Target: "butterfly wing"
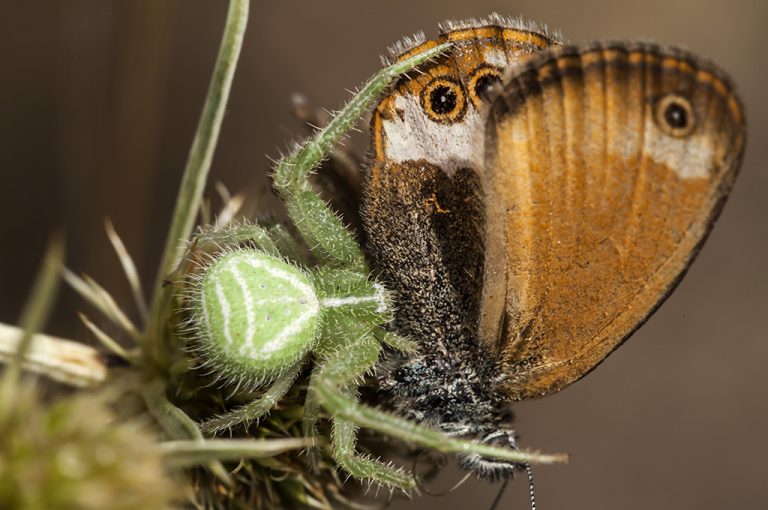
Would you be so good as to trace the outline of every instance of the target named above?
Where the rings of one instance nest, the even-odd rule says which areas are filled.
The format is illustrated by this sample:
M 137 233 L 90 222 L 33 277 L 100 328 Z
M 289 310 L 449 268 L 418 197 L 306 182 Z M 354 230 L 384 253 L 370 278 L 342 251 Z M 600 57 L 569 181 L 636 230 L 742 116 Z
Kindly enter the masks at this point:
M 564 48 L 538 56 L 509 76 L 487 122 L 484 188 L 486 196 L 486 254 L 479 336 L 503 358 L 506 394 L 515 400 L 553 393 L 589 372 L 649 317 L 679 281 L 705 238 L 730 189 L 740 162 L 746 136 L 742 109 L 723 73 L 682 51 L 641 44 L 628 45 L 620 43 Z

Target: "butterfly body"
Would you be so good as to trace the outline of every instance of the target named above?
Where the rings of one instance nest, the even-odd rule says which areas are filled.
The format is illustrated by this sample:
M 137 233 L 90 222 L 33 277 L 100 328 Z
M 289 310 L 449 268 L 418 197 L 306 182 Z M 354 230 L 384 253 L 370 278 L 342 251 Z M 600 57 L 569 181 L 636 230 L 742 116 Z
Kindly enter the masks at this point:
M 703 242 L 734 180 L 744 143 L 743 113 L 728 81 L 716 68 L 684 52 L 641 43 L 613 43 L 563 48 L 559 39 L 532 25 L 495 17 L 477 23 L 448 24 L 438 39 L 399 49 L 404 57 L 444 41 L 454 42 L 452 51 L 399 82 L 377 107 L 372 120 L 372 159 L 363 202 L 364 223 L 375 264 L 397 301 L 394 328 L 421 344 L 420 354 L 395 361 L 382 382 L 395 408 L 405 416 L 460 436 L 515 446 L 507 405 L 512 401 L 556 392 L 589 372 L 637 328 L 671 292 Z M 488 479 L 507 476 L 515 466 L 468 456 L 463 464 Z

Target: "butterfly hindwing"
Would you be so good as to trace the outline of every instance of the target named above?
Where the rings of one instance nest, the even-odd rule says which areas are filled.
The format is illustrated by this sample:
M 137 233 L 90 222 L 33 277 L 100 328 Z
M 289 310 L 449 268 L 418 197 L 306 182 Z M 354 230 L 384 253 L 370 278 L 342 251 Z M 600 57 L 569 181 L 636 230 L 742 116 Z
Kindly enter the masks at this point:
M 504 359 L 506 392 L 514 400 L 553 393 L 586 374 L 633 332 L 669 294 L 690 263 L 707 234 L 733 182 L 744 145 L 744 122 L 741 108 L 726 78 L 715 68 L 679 50 L 663 49 L 653 45 L 620 43 L 565 48 L 542 54 L 512 73 L 494 104 L 487 122 L 484 184 L 487 222 L 485 270 L 479 336 Z

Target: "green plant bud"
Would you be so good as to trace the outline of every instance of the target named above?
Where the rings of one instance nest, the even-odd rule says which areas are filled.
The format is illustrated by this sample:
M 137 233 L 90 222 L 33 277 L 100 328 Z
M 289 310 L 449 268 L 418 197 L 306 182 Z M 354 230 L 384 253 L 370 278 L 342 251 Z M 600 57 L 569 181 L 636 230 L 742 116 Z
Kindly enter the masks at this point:
M 180 485 L 168 476 L 163 465 L 163 458 L 151 432 L 143 429 L 141 422 L 121 422 L 99 397 L 91 395 L 64 397 L 52 403 L 43 400 L 32 385 L 23 385 L 7 412 L 0 416 L 0 508 L 23 510 L 55 509 L 60 510 L 164 510 L 177 507 L 173 503 L 182 493 Z
M 209 265 L 198 280 L 192 303 L 197 340 L 196 350 L 203 362 L 217 375 L 227 381 L 248 386 L 268 381 L 300 360 L 313 348 L 319 325 L 320 305 L 313 285 L 309 277 L 299 269 L 283 260 L 256 250 L 244 249 L 223 254 Z

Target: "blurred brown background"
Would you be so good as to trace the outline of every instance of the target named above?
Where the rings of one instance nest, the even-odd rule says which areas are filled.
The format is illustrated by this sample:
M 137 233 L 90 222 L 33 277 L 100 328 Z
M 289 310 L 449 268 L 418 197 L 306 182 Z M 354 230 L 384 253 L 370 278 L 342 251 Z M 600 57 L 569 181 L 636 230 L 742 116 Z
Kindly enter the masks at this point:
M 302 92 L 316 105 L 335 109 L 355 87 L 379 67 L 378 55 L 401 36 L 422 29 L 434 36 L 439 20 L 497 13 L 519 15 L 560 28 L 569 40 L 644 38 L 683 46 L 717 61 L 733 75 L 747 108 L 750 134 L 742 175 L 710 240 L 679 289 L 639 333 L 590 376 L 558 395 L 516 406 L 523 445 L 574 454 L 569 466 L 537 468 L 536 475 L 539 509 L 658 509 L 768 508 L 768 407 L 768 193 L 767 3 L 760 0 L 639 1 L 623 3 L 612 0 L 351 1 L 256 1 L 212 174 L 231 189 L 263 193 L 268 162 L 300 129 L 290 114 L 290 93 Z M 0 11 L 0 117 L 1 190 L 0 321 L 15 321 L 49 234 L 60 227 L 68 232 L 68 265 L 91 274 L 120 297 L 128 299 L 128 289 L 103 233 L 102 218 L 111 216 L 148 283 L 153 276 L 185 158 L 206 89 L 226 10 L 225 1 L 161 0 L 68 0 L 31 2 L 3 1 Z M 472 481 L 448 496 L 392 505 L 398 508 L 488 508 L 497 488 Z M 85 339 L 88 335 L 73 318 L 79 302 L 65 291 L 50 332 Z M 513 483 L 500 508 L 527 508 L 527 485 L 523 478 Z

